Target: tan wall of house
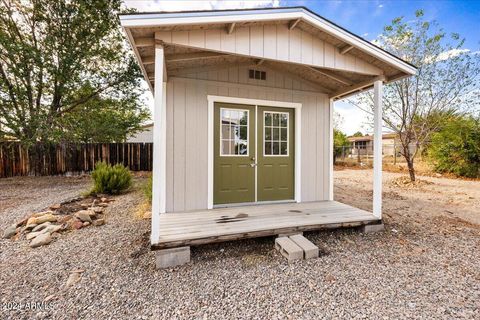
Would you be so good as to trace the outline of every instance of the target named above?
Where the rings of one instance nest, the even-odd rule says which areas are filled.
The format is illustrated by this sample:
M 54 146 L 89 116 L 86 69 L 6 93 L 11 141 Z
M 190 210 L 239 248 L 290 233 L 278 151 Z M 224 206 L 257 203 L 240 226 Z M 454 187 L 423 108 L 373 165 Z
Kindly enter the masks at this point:
M 200 209 L 207 209 L 208 174 L 207 170 L 208 162 L 208 106 L 207 95 L 211 95 L 290 102 L 302 103 L 301 181 L 301 196 L 303 201 L 326 200 L 329 194 L 329 170 L 328 165 L 329 143 L 329 100 L 327 95 L 296 89 L 285 89 L 285 81 L 266 83 L 261 86 L 241 83 L 235 68 L 230 68 L 226 74 L 222 71 L 210 72 L 206 75 L 188 75 L 190 78 L 169 78 L 167 85 L 167 141 L 166 212 Z M 298 88 L 303 88 L 301 83 Z

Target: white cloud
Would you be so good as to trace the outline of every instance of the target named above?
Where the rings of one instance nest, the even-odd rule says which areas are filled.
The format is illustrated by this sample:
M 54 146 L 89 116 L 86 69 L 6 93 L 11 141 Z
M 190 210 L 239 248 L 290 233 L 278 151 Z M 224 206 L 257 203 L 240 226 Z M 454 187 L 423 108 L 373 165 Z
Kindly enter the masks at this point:
M 440 53 L 442 54 L 439 54 L 436 60 L 438 61 L 442 61 L 447 60 L 454 57 L 458 56 L 462 54 L 470 52 L 470 50 L 468 49 L 453 49 Z
M 213 0 L 205 1 L 197 0 L 198 1 L 189 0 L 124 0 L 124 6 L 128 8 L 136 8 L 139 12 L 160 11 L 175 11 L 198 10 L 230 9 L 256 8 L 259 7 L 278 7 L 280 4 L 280 0 L 250 0 L 252 1 L 245 0 L 241 1 L 219 0 Z
M 379 4 L 378 7 L 379 8 L 383 8 L 385 6 L 383 4 Z

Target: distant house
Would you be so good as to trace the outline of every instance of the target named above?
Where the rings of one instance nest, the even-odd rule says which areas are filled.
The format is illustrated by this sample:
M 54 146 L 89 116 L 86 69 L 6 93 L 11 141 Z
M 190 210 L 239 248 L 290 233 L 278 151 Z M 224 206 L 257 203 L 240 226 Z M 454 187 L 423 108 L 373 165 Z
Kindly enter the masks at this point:
M 141 131 L 138 132 L 130 136 L 126 141 L 128 143 L 153 143 L 153 123 L 151 123 L 143 126 Z
M 355 156 L 360 155 L 373 155 L 373 145 L 374 135 L 366 135 L 362 137 L 349 137 L 348 140 L 351 144 L 352 150 L 351 155 Z M 395 133 L 387 133 L 382 135 L 382 154 L 385 156 L 393 156 L 394 154 L 395 147 L 399 145 L 398 140 L 398 135 Z

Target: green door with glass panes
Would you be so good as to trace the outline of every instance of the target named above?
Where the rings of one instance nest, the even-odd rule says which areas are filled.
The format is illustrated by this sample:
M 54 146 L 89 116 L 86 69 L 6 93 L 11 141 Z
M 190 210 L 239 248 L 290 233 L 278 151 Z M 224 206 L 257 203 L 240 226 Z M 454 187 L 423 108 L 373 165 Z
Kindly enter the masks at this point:
M 294 143 L 294 109 L 265 107 L 259 106 L 257 116 L 258 120 L 257 129 L 258 143 L 257 152 L 258 156 L 257 167 L 257 201 L 294 200 L 294 153 L 295 148 Z
M 294 200 L 294 109 L 222 103 L 214 103 L 214 205 L 284 200 Z
M 214 204 L 229 204 L 236 203 L 255 202 L 255 106 L 219 103 L 215 103 L 214 114 Z

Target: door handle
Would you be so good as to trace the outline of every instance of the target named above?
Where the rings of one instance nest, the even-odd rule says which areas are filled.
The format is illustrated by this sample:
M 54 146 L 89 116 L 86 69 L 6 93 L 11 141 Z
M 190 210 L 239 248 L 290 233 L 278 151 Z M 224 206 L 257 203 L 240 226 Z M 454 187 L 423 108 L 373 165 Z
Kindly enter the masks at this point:
M 251 163 L 250 165 L 252 168 L 257 166 L 257 163 Z

